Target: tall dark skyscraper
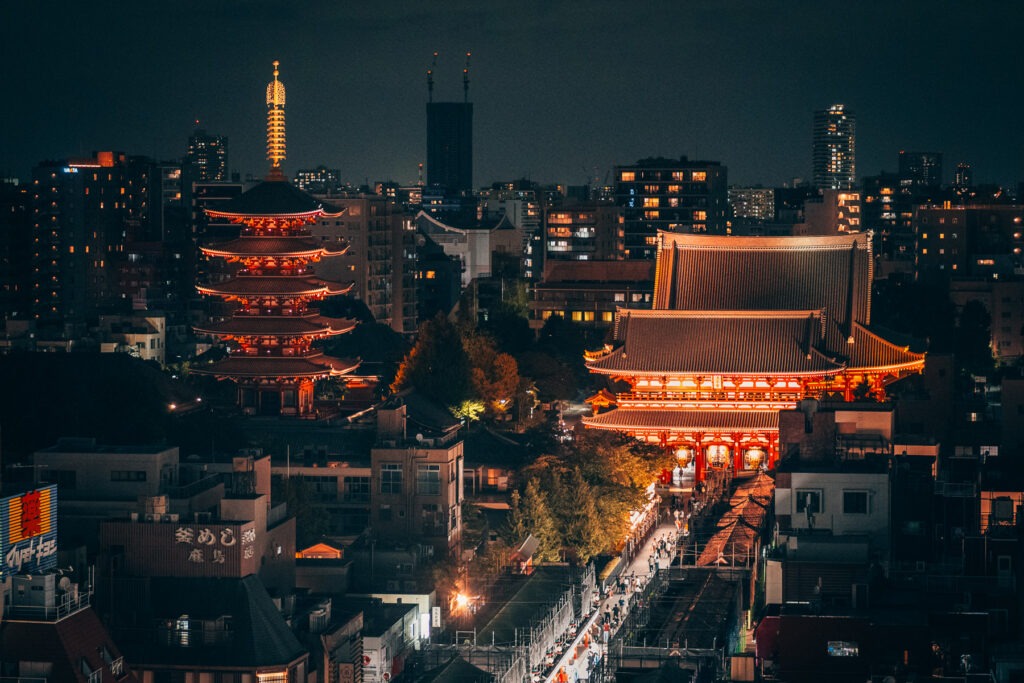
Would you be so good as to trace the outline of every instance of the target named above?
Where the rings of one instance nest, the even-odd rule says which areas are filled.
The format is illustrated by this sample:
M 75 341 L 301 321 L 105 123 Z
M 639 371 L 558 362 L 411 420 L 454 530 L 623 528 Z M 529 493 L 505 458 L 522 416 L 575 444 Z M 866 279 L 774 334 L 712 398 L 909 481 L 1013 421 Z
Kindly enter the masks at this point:
M 427 102 L 427 185 L 440 185 L 455 191 L 472 191 L 472 132 L 473 104 L 468 102 Z
M 207 182 L 214 181 L 223 182 L 229 180 L 228 173 L 228 139 L 224 136 L 208 134 L 205 130 L 197 128 L 189 139 L 188 151 L 186 161 L 189 167 L 190 180 L 194 182 Z
M 817 187 L 827 189 L 851 189 L 855 182 L 855 135 L 856 121 L 854 113 L 841 104 L 834 104 L 827 109 L 814 112 L 813 135 L 813 181 Z
M 924 188 L 928 187 L 937 188 L 942 184 L 943 167 L 942 152 L 909 152 L 902 150 L 899 153 L 899 174 L 903 180 L 909 181 L 911 186 L 917 188 Z

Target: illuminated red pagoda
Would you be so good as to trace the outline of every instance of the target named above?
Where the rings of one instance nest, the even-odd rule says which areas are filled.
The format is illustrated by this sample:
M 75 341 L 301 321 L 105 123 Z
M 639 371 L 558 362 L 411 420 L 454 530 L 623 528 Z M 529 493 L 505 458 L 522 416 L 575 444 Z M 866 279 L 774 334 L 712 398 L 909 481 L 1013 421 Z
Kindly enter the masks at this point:
M 306 227 L 322 216 L 335 216 L 341 213 L 289 184 L 280 168 L 285 156 L 284 86 L 278 79 L 278 61 L 274 62 L 274 79 L 267 87 L 268 124 L 267 157 L 271 164 L 269 175 L 262 183 L 207 214 L 242 226 L 238 238 L 201 247 L 203 254 L 237 265 L 237 271 L 227 281 L 197 285 L 198 292 L 238 304 L 231 318 L 194 327 L 196 332 L 220 337 L 228 346 L 229 356 L 206 367 L 194 368 L 195 372 L 234 381 L 238 388 L 238 404 L 247 414 L 314 416 L 314 385 L 317 380 L 351 373 L 359 362 L 329 357 L 313 347 L 313 341 L 351 331 L 355 321 L 319 315 L 313 304 L 329 296 L 347 293 L 353 285 L 326 281 L 315 276 L 312 265 L 325 256 L 339 255 L 346 250 L 326 247 L 312 237 Z
M 605 390 L 588 399 L 596 413 L 583 421 L 590 428 L 623 431 L 674 451 L 682 468 L 691 468 L 696 481 L 704 480 L 707 469 L 754 470 L 777 461 L 779 410 L 797 408 L 804 399 L 852 400 L 869 397 L 882 402 L 889 383 L 924 370 L 924 356 L 892 343 L 869 329 L 873 259 L 870 233 L 850 233 L 819 237 L 737 237 L 660 233 L 652 310 L 618 310 L 613 344 L 587 356 L 587 368 L 630 387 L 618 395 Z

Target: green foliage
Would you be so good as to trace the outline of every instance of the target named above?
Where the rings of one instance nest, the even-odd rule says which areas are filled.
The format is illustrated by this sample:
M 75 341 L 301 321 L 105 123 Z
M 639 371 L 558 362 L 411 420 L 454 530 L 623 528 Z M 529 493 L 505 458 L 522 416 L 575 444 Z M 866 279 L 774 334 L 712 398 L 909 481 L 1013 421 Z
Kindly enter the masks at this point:
M 478 421 L 485 411 L 485 404 L 477 400 L 468 399 L 455 406 L 450 406 L 449 409 L 455 418 L 464 420 L 468 423 Z
M 552 512 L 548 497 L 536 479 L 530 479 L 527 484 L 522 497 L 521 506 L 526 528 L 540 543 L 535 557 L 536 561 L 556 561 L 560 559 L 561 538 L 556 526 L 556 519 Z
M 572 551 L 579 564 L 585 564 L 604 549 L 605 541 L 602 535 L 605 530 L 601 523 L 595 499 L 597 490 L 585 480 L 578 466 L 572 470 L 564 487 L 564 496 L 560 499 L 562 503 L 559 507 L 559 516 L 563 545 Z
M 574 441 L 560 446 L 556 452 L 542 455 L 523 470 L 523 474 L 540 485 L 554 510 L 560 542 L 572 556 L 583 562 L 601 552 L 612 549 L 628 532 L 630 510 L 640 509 L 646 502 L 646 489 L 662 469 L 672 465 L 671 456 L 662 449 L 646 444 L 626 435 L 594 430 L 581 432 Z

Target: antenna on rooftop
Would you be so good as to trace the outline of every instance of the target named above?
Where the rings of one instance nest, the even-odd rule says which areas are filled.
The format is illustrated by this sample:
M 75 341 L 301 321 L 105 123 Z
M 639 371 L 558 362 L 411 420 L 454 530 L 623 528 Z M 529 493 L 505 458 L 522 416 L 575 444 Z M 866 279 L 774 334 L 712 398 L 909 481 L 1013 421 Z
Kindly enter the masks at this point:
M 431 68 L 427 70 L 428 101 L 428 102 L 432 102 L 433 86 L 434 86 L 433 75 L 433 71 L 437 64 L 438 52 L 434 51 Z
M 466 60 L 465 67 L 463 71 L 464 102 L 468 102 L 469 78 L 469 70 L 470 64 L 471 52 L 466 52 Z

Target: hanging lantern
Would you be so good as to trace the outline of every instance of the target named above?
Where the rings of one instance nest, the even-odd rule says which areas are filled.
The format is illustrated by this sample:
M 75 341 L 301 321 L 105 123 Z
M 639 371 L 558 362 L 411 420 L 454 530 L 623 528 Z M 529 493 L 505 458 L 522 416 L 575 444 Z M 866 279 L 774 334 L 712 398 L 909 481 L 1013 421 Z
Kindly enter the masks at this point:
M 729 447 L 725 445 L 711 445 L 707 447 L 707 462 L 710 467 L 719 468 L 726 468 L 729 464 Z
M 694 449 L 688 446 L 684 446 L 676 449 L 676 456 L 679 466 L 685 468 L 690 466 L 694 459 Z
M 745 469 L 751 470 L 759 468 L 765 459 L 765 450 L 760 446 L 755 446 L 746 450 L 744 456 L 744 465 Z

